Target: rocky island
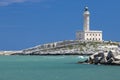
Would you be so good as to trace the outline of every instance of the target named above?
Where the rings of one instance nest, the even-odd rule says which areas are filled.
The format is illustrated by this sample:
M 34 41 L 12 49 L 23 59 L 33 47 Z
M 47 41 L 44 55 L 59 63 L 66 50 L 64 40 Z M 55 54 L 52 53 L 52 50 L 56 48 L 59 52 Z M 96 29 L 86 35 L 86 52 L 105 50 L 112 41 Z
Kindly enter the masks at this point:
M 82 62 L 80 61 L 77 63 L 84 63 L 95 64 L 99 64 L 120 65 L 120 44 L 119 42 L 105 41 L 99 41 L 101 42 L 95 41 L 87 41 L 71 40 L 65 40 L 67 41 L 62 41 L 51 43 L 40 45 L 30 48 L 21 50 L 19 51 L 0 51 L 0 55 L 87 55 L 90 57 L 87 60 Z
M 37 45 L 37 46 L 26 49 L 21 50 L 17 51 L 0 51 L 0 54 L 3 55 L 91 55 L 98 52 L 103 51 L 107 51 L 114 50 L 118 52 L 119 52 L 119 42 L 105 41 L 99 42 L 91 41 L 87 41 L 71 40 L 65 40 L 67 41 L 62 41 L 50 43 L 41 45 Z

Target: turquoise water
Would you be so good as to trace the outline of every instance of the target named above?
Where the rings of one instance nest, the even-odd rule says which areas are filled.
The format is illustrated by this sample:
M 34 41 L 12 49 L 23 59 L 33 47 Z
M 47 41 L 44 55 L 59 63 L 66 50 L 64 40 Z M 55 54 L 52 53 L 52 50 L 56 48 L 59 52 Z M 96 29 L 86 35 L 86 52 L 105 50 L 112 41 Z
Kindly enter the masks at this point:
M 76 56 L 0 56 L 0 80 L 120 80 L 120 66 L 110 66 L 98 65 L 80 64 L 76 64 L 80 59 L 80 57 Z

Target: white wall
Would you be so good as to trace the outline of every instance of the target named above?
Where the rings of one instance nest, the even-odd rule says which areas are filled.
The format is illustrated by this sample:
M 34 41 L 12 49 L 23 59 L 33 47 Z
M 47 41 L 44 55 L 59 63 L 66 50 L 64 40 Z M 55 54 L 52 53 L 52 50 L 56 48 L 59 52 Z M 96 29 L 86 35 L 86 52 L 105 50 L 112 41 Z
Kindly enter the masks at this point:
M 77 40 L 81 40 L 94 41 L 102 41 L 102 31 L 85 31 L 87 32 L 82 31 L 84 32 L 80 31 L 76 33 L 76 38 Z

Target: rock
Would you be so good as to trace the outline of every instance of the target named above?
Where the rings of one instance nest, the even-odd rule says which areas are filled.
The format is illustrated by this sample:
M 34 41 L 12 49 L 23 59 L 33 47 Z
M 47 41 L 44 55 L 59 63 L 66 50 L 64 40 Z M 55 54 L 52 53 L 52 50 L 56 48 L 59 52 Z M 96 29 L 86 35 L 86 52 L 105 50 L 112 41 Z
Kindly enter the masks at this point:
M 103 58 L 100 62 L 101 64 L 106 63 L 107 63 L 107 62 L 106 58 Z
M 115 57 L 116 60 L 120 60 L 120 55 L 116 56 Z
M 116 59 L 115 58 L 113 54 L 112 51 L 109 51 L 107 56 L 106 59 L 108 60 L 112 58 Z
M 94 64 L 96 64 L 100 63 L 100 57 L 95 57 L 94 60 Z
M 113 63 L 114 59 L 112 58 L 110 58 L 107 62 L 107 63 L 111 63 L 109 64 Z

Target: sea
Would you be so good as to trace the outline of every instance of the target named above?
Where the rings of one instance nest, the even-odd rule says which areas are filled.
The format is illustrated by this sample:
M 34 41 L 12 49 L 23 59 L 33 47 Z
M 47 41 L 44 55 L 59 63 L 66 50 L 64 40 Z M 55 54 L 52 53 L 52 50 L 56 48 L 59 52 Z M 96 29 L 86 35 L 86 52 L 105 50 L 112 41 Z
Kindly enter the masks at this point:
M 77 64 L 78 60 L 79 61 L 85 60 L 88 56 L 0 56 L 0 80 L 120 80 L 120 66 L 101 65 L 85 64 Z

